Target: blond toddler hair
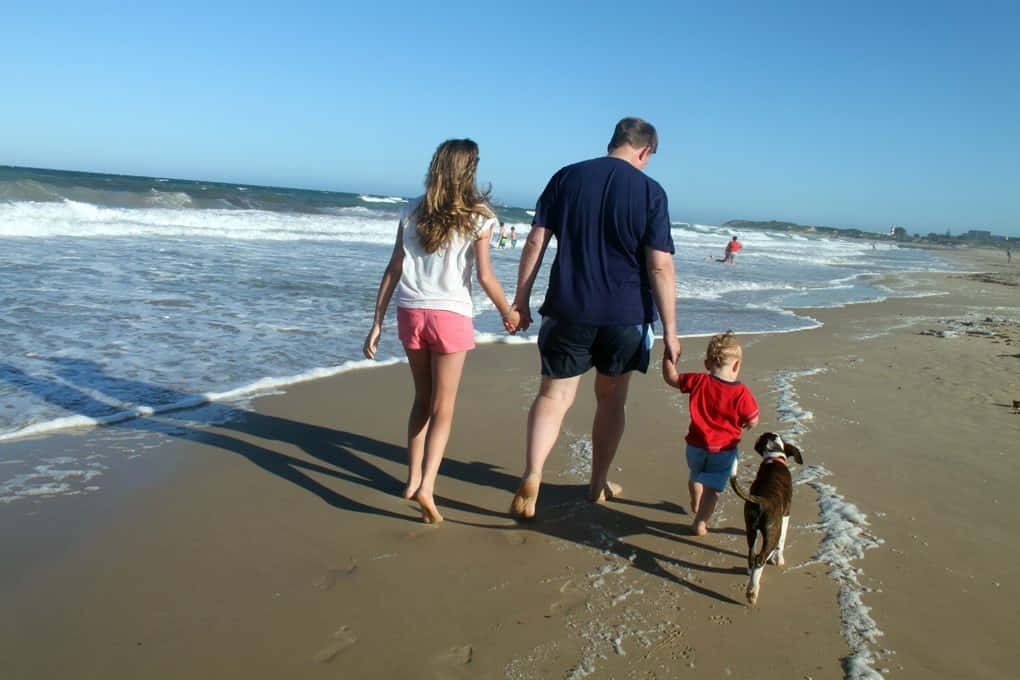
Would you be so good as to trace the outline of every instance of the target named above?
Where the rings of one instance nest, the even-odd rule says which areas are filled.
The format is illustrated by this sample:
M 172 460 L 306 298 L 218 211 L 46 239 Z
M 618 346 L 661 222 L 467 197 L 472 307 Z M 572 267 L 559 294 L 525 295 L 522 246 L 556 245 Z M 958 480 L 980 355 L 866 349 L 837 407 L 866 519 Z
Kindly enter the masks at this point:
M 742 355 L 742 349 L 733 331 L 729 330 L 724 333 L 718 334 L 712 337 L 708 345 L 706 352 L 706 361 L 711 367 L 720 368 L 733 360 L 741 359 Z

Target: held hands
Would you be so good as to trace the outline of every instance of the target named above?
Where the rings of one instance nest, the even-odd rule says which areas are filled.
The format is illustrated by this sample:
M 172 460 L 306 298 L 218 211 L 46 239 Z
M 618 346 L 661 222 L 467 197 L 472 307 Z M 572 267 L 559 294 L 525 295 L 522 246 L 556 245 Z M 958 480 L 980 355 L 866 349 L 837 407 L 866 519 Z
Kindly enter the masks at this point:
M 665 347 L 662 362 L 662 375 L 665 382 L 670 385 L 675 387 L 679 387 L 679 375 L 676 364 L 681 352 L 681 348 L 678 340 L 674 337 L 671 344 L 670 338 L 664 337 L 664 343 Z
M 527 331 L 532 322 L 532 318 L 530 308 L 527 304 L 522 306 L 515 302 L 512 308 L 519 316 L 519 322 L 516 330 L 521 331 Z
M 505 329 L 509 334 L 514 335 L 519 329 L 521 318 L 520 312 L 515 309 L 511 308 L 503 318 L 503 324 Z
M 510 310 L 503 318 L 503 324 L 506 331 L 512 335 L 519 331 L 526 331 L 530 326 L 532 321 L 530 311 L 527 307 L 522 308 L 515 303 L 511 306 Z

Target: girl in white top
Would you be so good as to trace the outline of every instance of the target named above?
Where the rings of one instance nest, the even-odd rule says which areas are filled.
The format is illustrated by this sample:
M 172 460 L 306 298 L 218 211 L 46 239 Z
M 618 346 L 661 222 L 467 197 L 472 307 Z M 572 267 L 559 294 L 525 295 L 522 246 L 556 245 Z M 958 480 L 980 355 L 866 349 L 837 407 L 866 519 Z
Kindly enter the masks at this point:
M 478 282 L 501 314 L 506 331 L 515 333 L 520 314 L 512 309 L 491 266 L 489 251 L 491 230 L 498 222 L 490 208 L 487 195 L 476 188 L 478 145 L 470 139 L 456 139 L 443 142 L 434 153 L 426 180 L 426 193 L 408 204 L 402 212 L 392 255 L 379 287 L 373 324 L 363 345 L 366 358 L 375 358 L 386 311 L 393 293 L 397 292 L 398 333 L 407 355 L 416 392 L 408 421 L 408 481 L 402 496 L 415 499 L 421 507 L 424 523 L 438 523 L 443 520 L 434 503 L 434 485 L 450 433 L 456 397 L 467 351 L 474 348 L 470 273 L 475 265 Z

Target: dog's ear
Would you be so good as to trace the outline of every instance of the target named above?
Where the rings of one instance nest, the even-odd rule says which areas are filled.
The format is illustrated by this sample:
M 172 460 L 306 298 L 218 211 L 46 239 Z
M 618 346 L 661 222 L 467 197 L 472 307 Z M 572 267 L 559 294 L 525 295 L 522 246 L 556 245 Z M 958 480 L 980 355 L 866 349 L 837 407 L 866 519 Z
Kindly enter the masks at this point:
M 784 443 L 784 453 L 789 457 L 793 457 L 797 462 L 799 464 L 803 465 L 803 459 L 801 453 L 799 449 L 793 445 L 788 443 Z
M 767 449 L 768 444 L 771 433 L 764 433 L 758 437 L 754 445 L 754 449 L 759 455 L 764 456 Z

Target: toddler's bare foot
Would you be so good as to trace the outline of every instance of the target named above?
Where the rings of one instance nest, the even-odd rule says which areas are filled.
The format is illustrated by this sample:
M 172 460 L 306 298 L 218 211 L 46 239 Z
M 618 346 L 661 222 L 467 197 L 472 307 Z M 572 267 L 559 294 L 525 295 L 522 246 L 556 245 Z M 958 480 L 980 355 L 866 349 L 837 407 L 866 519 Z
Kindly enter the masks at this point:
M 692 526 L 692 532 L 697 536 L 703 536 L 709 534 L 707 523 L 703 521 L 696 521 Z
M 413 498 L 418 502 L 421 507 L 423 522 L 429 524 L 440 524 L 443 520 L 442 515 L 438 512 L 431 494 L 427 494 L 419 490 L 413 494 Z
M 512 502 L 510 509 L 511 515 L 520 519 L 532 519 L 535 517 L 537 500 L 540 487 L 540 478 L 533 476 L 528 476 L 523 478 Z
M 597 494 L 592 491 L 589 494 L 589 501 L 598 504 L 603 504 L 608 500 L 616 499 L 622 495 L 622 486 L 611 481 L 607 481 L 601 490 Z

